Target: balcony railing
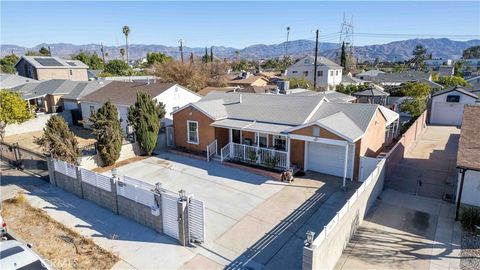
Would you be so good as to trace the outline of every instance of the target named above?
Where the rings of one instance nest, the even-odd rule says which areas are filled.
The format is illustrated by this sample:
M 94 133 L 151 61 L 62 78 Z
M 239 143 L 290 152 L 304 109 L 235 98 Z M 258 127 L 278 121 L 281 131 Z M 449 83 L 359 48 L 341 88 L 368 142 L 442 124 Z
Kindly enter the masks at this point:
M 255 163 L 264 166 L 268 167 L 287 168 L 287 158 L 288 152 L 265 148 L 241 144 L 231 142 L 221 149 L 221 160 L 234 159 L 240 160 L 246 162 Z

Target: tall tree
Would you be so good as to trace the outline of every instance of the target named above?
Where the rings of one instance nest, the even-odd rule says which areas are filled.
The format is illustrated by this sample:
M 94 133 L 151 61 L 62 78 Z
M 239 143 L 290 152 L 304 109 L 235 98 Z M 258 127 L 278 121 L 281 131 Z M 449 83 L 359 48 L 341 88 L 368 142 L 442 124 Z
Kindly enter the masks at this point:
M 346 53 L 345 42 L 343 42 L 342 45 L 341 50 L 341 54 L 340 59 L 341 65 L 346 71 L 347 65 L 347 58 Z
M 169 56 L 160 52 L 150 52 L 152 53 L 147 53 L 146 60 L 147 58 L 147 64 L 150 66 L 156 63 L 161 63 L 166 62 L 172 60 L 172 57 Z
M 34 108 L 29 107 L 26 101 L 21 97 L 19 93 L 10 91 L 5 89 L 0 89 L 0 141 L 3 142 L 6 126 L 12 124 L 19 124 L 24 122 L 30 119 L 34 116 Z
M 123 61 L 124 59 L 125 61 L 125 49 L 124 48 L 120 48 L 120 53 Z M 127 62 L 128 64 L 128 61 Z
M 211 46 L 210 49 L 210 62 L 213 62 L 214 61 L 213 50 L 213 46 Z
M 127 63 L 129 63 L 129 58 L 128 41 L 128 37 L 130 33 L 130 29 L 129 26 L 125 25 L 122 29 L 123 34 L 125 35 L 126 49 L 126 55 Z
M 36 142 L 45 148 L 50 153 L 53 158 L 62 160 L 69 163 L 73 164 L 77 164 L 77 158 L 79 154 L 78 142 L 73 132 L 69 129 L 68 125 L 62 117 L 54 115 L 47 121 L 42 137 Z
M 236 50 L 235 53 L 236 57 L 236 61 L 238 62 L 240 57 L 240 51 Z
M 439 83 L 443 85 L 443 86 L 447 88 L 457 86 L 461 86 L 466 87 L 471 85 L 462 77 L 454 76 L 445 76 L 447 77 L 442 77 L 439 79 Z
M 19 58 L 19 57 L 14 54 L 10 54 L 12 55 L 6 55 L 4 58 L 0 59 L 0 64 L 1 72 L 5 73 L 9 73 L 12 74 L 16 72 L 16 70 L 14 67 L 14 65 L 18 62 Z
M 50 53 L 49 49 L 45 47 L 41 47 L 39 50 L 40 55 L 45 56 L 49 56 L 50 54 Z
M 416 48 L 412 51 L 413 57 L 412 61 L 413 61 L 416 70 L 420 70 L 422 67 L 424 63 L 423 63 L 426 58 L 427 50 L 424 46 L 419 44 L 420 45 L 416 45 Z
M 208 63 L 209 59 L 207 46 L 206 48 L 205 46 L 205 53 L 203 57 L 203 61 L 204 63 Z
M 411 82 L 401 85 L 400 92 L 403 96 L 407 96 L 412 98 L 403 102 L 400 108 L 402 112 L 408 112 L 412 117 L 416 118 L 426 110 L 427 106 L 428 97 L 432 90 L 428 84 L 424 83 L 416 83 Z
M 115 105 L 108 100 L 97 112 L 93 113 L 89 119 L 94 134 L 97 140 L 96 147 L 104 166 L 108 166 L 113 165 L 120 155 L 122 144 L 123 134 L 118 116 L 118 111 Z
M 141 148 L 149 155 L 151 155 L 157 143 L 159 130 L 161 126 L 160 121 L 165 115 L 165 105 L 161 102 L 157 104 L 148 93 L 139 92 L 141 93 L 137 93 L 137 100 L 134 105 L 131 106 L 128 111 L 128 123 L 134 128 L 136 137 Z
M 105 72 L 109 73 L 113 75 L 117 75 L 121 76 L 126 75 L 129 73 L 130 68 L 126 62 L 121 60 L 115 59 L 110 61 L 109 61 L 105 67 Z

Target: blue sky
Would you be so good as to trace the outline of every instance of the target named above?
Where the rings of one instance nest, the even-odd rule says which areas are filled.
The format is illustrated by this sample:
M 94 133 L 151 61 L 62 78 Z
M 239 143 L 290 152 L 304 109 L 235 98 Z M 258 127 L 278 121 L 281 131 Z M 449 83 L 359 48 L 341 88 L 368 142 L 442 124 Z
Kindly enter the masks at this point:
M 318 28 L 321 32 L 321 41 L 338 42 L 338 33 L 344 12 L 349 20 L 353 15 L 355 45 L 376 44 L 416 37 L 422 38 L 443 36 L 461 40 L 480 38 L 480 1 L 468 2 L 426 1 L 418 2 L 408 1 L 396 2 L 392 1 L 354 2 L 341 1 L 333 2 L 203 2 L 154 2 L 113 1 L 103 2 L 27 2 L 17 1 L 9 2 L 1 0 L 1 44 L 15 44 L 30 47 L 44 42 L 49 43 L 63 42 L 76 44 L 103 43 L 109 45 L 124 44 L 124 39 L 121 29 L 124 24 L 131 27 L 130 43 L 176 45 L 179 38 L 186 40 L 186 45 L 191 47 L 216 46 L 222 45 L 240 48 L 254 44 L 272 44 L 286 41 L 286 25 L 291 27 L 290 39 L 314 39 L 313 30 Z

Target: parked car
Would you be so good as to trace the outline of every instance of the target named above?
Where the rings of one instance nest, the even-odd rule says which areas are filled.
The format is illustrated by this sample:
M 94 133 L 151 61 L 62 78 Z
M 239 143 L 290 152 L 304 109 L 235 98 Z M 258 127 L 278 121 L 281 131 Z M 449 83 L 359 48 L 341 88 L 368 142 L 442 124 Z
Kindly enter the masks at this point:
M 11 269 L 39 270 L 51 270 L 52 268 L 37 254 L 31 249 L 31 246 L 23 244 L 21 242 L 14 240 L 9 240 L 5 241 L 0 241 L 0 269 L 4 270 Z
M 0 216 L 0 222 L 1 226 L 0 231 L 0 238 L 2 237 L 6 237 L 7 231 L 7 226 L 1 215 Z

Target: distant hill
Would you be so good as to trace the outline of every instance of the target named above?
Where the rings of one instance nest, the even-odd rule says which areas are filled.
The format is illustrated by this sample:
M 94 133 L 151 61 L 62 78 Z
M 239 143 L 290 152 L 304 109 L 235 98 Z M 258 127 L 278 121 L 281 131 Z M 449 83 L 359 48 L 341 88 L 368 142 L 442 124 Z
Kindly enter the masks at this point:
M 473 46 L 480 45 L 480 40 L 460 41 L 456 41 L 445 38 L 438 39 L 412 39 L 392 42 L 384 44 L 361 46 L 355 47 L 355 55 L 360 61 L 367 60 L 373 60 L 377 58 L 380 60 L 403 60 L 411 58 L 412 51 L 417 44 L 421 44 L 428 48 L 428 53 L 432 53 L 434 57 L 440 57 L 457 58 L 461 57 L 463 49 Z M 256 60 L 277 57 L 283 57 L 285 50 L 285 41 L 284 43 L 268 45 L 260 44 L 253 45 L 240 49 L 230 47 L 214 46 L 214 55 L 219 58 L 223 58 L 232 59 L 236 56 L 235 52 L 239 51 L 241 58 Z M 81 50 L 91 52 L 95 52 L 100 55 L 100 44 L 77 45 L 66 43 L 56 43 L 54 44 L 40 44 L 32 48 L 27 48 L 15 45 L 0 45 L 0 52 L 2 56 L 11 53 L 12 48 L 17 55 L 23 54 L 28 50 L 37 51 L 43 46 L 52 48 L 53 54 L 59 56 L 67 58 Z M 139 59 L 145 57 L 148 52 L 159 51 L 167 54 L 175 58 L 180 58 L 179 49 L 175 46 L 131 44 L 129 48 L 129 54 L 131 59 Z M 288 42 L 288 54 L 294 57 L 299 57 L 308 54 L 314 54 L 315 41 L 310 40 L 296 40 Z M 336 43 L 326 43 L 320 42 L 320 53 L 330 58 L 335 58 L 339 50 L 339 45 Z M 204 55 L 205 48 L 198 48 L 184 47 L 184 56 L 187 60 L 191 52 L 200 56 Z M 120 58 L 119 47 L 113 46 L 106 46 L 105 50 L 109 55 L 108 59 Z

